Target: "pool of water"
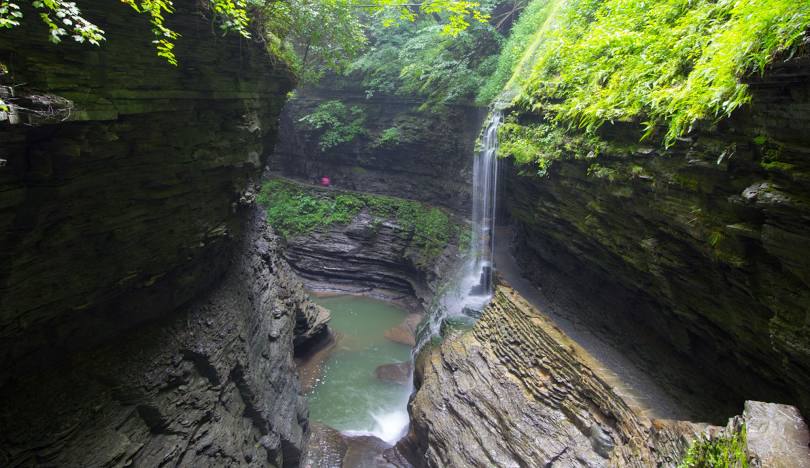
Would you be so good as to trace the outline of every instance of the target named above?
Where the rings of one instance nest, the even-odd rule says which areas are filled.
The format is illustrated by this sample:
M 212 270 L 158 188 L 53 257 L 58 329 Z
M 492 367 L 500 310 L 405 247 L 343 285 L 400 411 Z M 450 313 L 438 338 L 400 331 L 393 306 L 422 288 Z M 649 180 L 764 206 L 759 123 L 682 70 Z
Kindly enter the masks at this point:
M 374 371 L 379 365 L 411 362 L 411 350 L 409 346 L 391 341 L 384 337 L 385 331 L 400 324 L 408 314 L 406 310 L 386 302 L 359 296 L 314 297 L 315 302 L 331 311 L 330 325 L 338 337 L 338 345 L 322 365 L 322 374 L 311 391 L 307 394 L 311 421 L 322 423 L 349 434 L 371 434 L 391 443 L 399 439 L 408 428 L 407 402 L 412 388 L 410 383 L 405 385 L 378 380 Z

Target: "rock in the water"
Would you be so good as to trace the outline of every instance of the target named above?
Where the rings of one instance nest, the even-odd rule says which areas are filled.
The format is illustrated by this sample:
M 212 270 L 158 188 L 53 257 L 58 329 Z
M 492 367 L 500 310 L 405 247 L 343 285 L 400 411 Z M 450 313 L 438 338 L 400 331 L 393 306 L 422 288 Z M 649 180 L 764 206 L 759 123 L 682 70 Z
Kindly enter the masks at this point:
M 296 364 L 301 385 L 301 391 L 305 394 L 309 393 L 317 383 L 323 372 L 323 365 L 341 341 L 343 335 L 339 333 L 329 333 L 326 337 L 319 340 L 317 344 L 307 348 L 302 354 L 297 353 L 296 358 Z
M 375 376 L 380 380 L 387 382 L 405 385 L 410 383 L 413 366 L 411 362 L 402 362 L 402 363 L 379 365 L 375 370 Z
M 343 467 L 343 460 L 348 448 L 345 438 L 340 432 L 330 427 L 320 424 L 315 423 L 310 426 L 310 433 L 309 437 L 300 466 L 303 468 L 339 468 Z
M 395 448 L 378 438 L 371 436 L 347 436 L 332 428 L 321 424 L 313 424 L 310 437 L 301 464 L 301 468 L 409 468 L 413 467 Z
M 418 326 L 422 319 L 423 315 L 416 313 L 410 313 L 401 324 L 388 330 L 383 335 L 388 339 L 395 342 L 412 346 L 416 346 L 416 331 Z

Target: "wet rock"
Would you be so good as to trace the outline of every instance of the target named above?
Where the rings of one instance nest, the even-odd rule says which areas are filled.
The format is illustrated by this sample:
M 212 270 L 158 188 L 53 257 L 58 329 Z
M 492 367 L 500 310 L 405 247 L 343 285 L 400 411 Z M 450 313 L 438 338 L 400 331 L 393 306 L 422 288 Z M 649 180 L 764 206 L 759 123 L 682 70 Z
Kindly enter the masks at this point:
M 319 424 L 313 424 L 311 433 L 301 465 L 302 468 L 411 468 L 411 464 L 393 447 L 380 439 L 372 436 L 347 436 L 332 428 Z
M 412 347 L 416 345 L 416 331 L 418 326 L 422 319 L 423 314 L 415 313 L 410 313 L 402 323 L 397 326 L 385 331 L 384 336 L 388 339 L 395 342 L 408 345 Z
M 307 394 L 314 388 L 323 372 L 323 365 L 337 347 L 343 337 L 340 333 L 329 333 L 328 336 L 321 340 L 314 346 L 308 347 L 305 353 L 296 355 L 296 362 L 302 393 Z
M 394 217 L 387 219 L 378 218 L 362 210 L 349 224 L 334 224 L 325 229 L 287 239 L 286 259 L 311 289 L 370 294 L 389 300 L 402 302 L 415 309 L 428 302 L 438 284 L 442 282 L 459 257 L 456 247 L 451 242 L 441 254 L 430 258 L 423 258 L 421 251 L 415 243 L 412 232 L 400 225 Z M 366 235 L 368 229 L 373 229 L 374 236 Z
M 375 370 L 375 376 L 380 380 L 387 382 L 403 385 L 409 384 L 411 380 L 411 374 L 413 370 L 413 365 L 409 362 L 405 362 L 401 363 L 380 365 Z
M 340 432 L 325 425 L 315 423 L 310 426 L 310 434 L 301 463 L 301 468 L 341 468 L 343 465 L 343 459 L 348 449 L 348 445 L 345 438 Z

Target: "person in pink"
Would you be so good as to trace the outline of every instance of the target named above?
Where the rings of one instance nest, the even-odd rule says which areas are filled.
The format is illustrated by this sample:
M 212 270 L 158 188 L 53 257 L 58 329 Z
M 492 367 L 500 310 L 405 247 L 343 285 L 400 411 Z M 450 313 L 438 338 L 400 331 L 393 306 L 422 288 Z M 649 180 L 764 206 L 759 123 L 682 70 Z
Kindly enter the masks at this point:
M 329 187 L 331 183 L 331 181 L 329 177 L 327 176 L 322 176 L 320 180 L 320 182 L 321 186 L 325 187 Z

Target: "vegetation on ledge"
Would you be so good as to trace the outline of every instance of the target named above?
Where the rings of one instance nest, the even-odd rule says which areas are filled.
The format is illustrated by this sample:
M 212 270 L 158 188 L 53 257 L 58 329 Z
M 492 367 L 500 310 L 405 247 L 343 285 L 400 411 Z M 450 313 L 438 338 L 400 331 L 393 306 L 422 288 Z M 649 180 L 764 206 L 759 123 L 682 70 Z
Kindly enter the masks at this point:
M 347 224 L 364 209 L 374 216 L 377 225 L 387 220 L 395 220 L 401 229 L 412 233 L 414 246 L 419 250 L 418 264 L 426 265 L 440 255 L 450 241 L 456 240 L 460 246 L 469 242 L 466 226 L 454 223 L 445 211 L 419 202 L 379 195 L 324 189 L 280 179 L 273 179 L 263 183 L 258 201 L 266 210 L 268 223 L 285 239 L 324 229 L 334 224 Z
M 519 22 L 501 57 L 498 71 L 479 97 L 494 98 L 495 85 L 504 82 L 505 67 L 511 66 L 513 75 L 506 87 L 506 95 L 516 95 L 516 103 L 524 109 L 553 116 L 560 124 L 594 130 L 607 121 L 632 120 L 646 123 L 648 137 L 661 124 L 668 129 L 663 141 L 668 146 L 689 130 L 697 121 L 727 116 L 750 100 L 747 86 L 742 80 L 748 73 L 761 72 L 777 55 L 798 47 L 810 26 L 810 2 L 785 0 L 534 0 Z
M 677 468 L 745 468 L 749 466 L 746 450 L 747 442 L 746 426 L 743 424 L 739 430 L 731 435 L 724 435 L 714 438 L 699 438 L 691 444 L 686 455 Z

